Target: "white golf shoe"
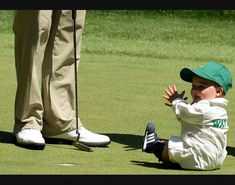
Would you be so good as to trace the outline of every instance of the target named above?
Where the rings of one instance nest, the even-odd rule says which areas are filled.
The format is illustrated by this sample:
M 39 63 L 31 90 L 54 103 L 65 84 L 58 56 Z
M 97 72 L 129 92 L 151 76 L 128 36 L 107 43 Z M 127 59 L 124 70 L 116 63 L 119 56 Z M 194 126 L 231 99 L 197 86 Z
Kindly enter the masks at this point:
M 23 147 L 27 148 L 36 149 L 44 149 L 45 145 L 45 141 L 41 134 L 40 130 L 30 128 L 27 128 L 23 129 L 15 135 L 16 139 L 16 144 Z
M 92 147 L 101 146 L 105 146 L 111 143 L 110 139 L 108 136 L 100 134 L 97 134 L 90 131 L 83 127 L 80 127 L 78 130 L 80 134 L 79 141 L 79 142 L 84 144 L 88 146 L 94 146 Z M 63 133 L 58 135 L 53 136 L 49 136 L 46 138 L 62 139 L 64 140 L 77 141 L 77 134 L 76 130 L 71 130 L 73 131 Z

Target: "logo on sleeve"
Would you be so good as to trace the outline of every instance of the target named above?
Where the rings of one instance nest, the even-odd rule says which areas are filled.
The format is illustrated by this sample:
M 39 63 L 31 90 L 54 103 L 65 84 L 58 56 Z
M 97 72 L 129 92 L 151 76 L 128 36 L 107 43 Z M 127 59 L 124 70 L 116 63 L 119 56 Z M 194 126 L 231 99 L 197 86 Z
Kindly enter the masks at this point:
M 213 127 L 223 128 L 227 127 L 227 119 L 224 119 L 220 120 L 215 120 L 211 123 L 213 123 Z

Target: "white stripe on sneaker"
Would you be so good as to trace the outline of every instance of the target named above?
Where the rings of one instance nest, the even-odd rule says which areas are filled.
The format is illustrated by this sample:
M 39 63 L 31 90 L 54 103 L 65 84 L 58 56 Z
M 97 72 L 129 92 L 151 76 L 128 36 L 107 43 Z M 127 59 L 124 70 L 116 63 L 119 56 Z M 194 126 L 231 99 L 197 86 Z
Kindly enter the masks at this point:
M 156 140 L 154 139 L 150 139 L 152 140 L 147 140 L 147 142 L 148 144 L 154 142 Z
M 154 133 L 152 133 L 147 136 L 149 137 L 154 137 Z
M 145 132 L 144 141 L 143 148 L 142 146 L 142 150 L 143 152 L 146 148 L 147 144 L 147 132 Z
M 150 133 L 152 134 L 147 135 L 147 142 L 148 144 L 154 142 L 156 138 L 154 133 Z
M 151 137 L 148 136 L 149 141 L 150 139 L 154 139 L 156 137 L 154 136 L 149 136 Z

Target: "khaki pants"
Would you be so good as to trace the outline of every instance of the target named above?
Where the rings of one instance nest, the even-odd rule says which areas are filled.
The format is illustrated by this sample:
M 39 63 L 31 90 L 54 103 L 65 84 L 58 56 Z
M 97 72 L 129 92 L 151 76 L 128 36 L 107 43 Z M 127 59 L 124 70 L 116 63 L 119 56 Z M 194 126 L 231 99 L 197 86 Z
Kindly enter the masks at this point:
M 44 136 L 56 135 L 68 131 L 76 129 L 75 108 L 75 91 L 74 58 L 73 31 L 72 10 L 27 10 L 25 11 L 16 11 L 14 20 L 13 29 L 15 36 L 15 62 L 17 82 L 17 87 L 15 101 L 15 117 L 14 134 L 24 128 L 33 128 L 41 130 Z M 85 18 L 85 10 L 77 10 L 76 27 L 77 49 L 78 65 L 80 60 L 80 53 L 82 34 Z M 79 127 L 83 125 L 79 120 Z

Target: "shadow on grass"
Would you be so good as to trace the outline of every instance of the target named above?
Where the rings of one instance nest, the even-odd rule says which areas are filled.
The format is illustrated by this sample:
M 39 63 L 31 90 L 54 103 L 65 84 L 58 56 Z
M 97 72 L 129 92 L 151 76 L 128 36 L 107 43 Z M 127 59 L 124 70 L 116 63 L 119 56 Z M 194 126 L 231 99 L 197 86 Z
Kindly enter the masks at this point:
M 10 143 L 14 144 L 15 142 L 15 138 L 13 134 L 11 133 L 13 132 L 0 131 L 0 143 Z
M 124 146 L 125 149 L 129 151 L 130 150 L 134 150 L 141 149 L 142 147 L 143 140 L 143 136 L 136 135 L 130 134 L 126 134 L 110 133 L 103 133 L 106 135 L 110 137 L 111 142 L 113 141 L 127 146 Z
M 235 147 L 228 146 L 226 147 L 228 154 L 227 155 L 235 156 Z
M 157 163 L 141 161 L 130 161 L 135 165 L 136 165 L 153 168 L 164 169 L 169 170 L 167 169 L 176 170 L 185 170 L 183 169 L 178 165 L 176 164 L 169 164 Z M 157 161 L 157 158 L 156 159 Z
M 127 146 L 123 147 L 126 148 L 127 151 L 132 150 L 142 149 L 143 141 L 143 136 L 131 134 L 127 134 L 113 133 L 102 133 L 105 135 L 109 136 L 111 141 L 113 141 Z M 167 139 L 160 138 L 160 139 L 165 140 Z

